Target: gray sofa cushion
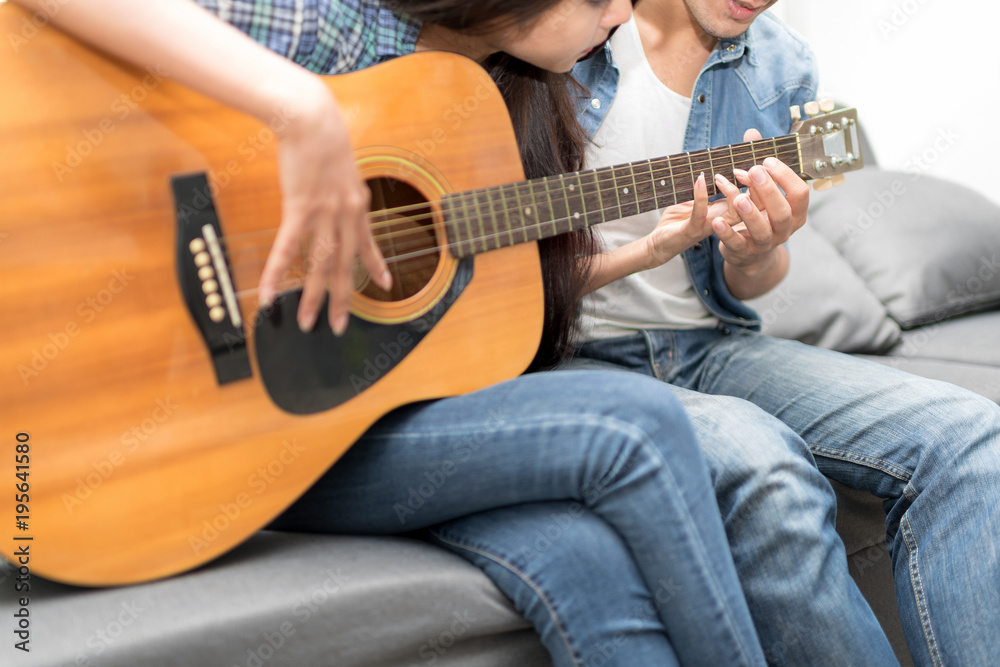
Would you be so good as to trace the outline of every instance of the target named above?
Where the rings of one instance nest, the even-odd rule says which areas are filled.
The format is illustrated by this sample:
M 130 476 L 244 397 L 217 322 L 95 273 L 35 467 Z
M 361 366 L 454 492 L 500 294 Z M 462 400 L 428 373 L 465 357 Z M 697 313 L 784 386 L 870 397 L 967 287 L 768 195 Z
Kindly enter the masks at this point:
M 927 176 L 868 168 L 849 175 L 843 187 L 814 195 L 809 218 L 811 224 L 834 244 L 904 330 L 962 314 L 1000 306 L 1000 208 L 981 195 L 958 184 Z
M 381 666 L 442 665 L 488 667 L 509 663 L 537 667 L 552 665 L 534 630 L 476 567 L 439 548 L 407 538 L 322 536 L 262 531 L 228 555 L 201 569 L 168 579 L 135 586 L 98 590 L 70 587 L 34 578 L 31 583 L 32 650 L 9 663 L 10 641 L 2 649 L 0 663 L 32 667 L 78 665 L 110 667 L 291 666 Z M 14 606 L 14 588 L 9 579 L 0 586 L 0 609 L 9 620 Z
M 899 357 L 962 362 L 967 364 L 1000 369 L 1000 311 L 990 311 L 930 325 L 904 333 L 899 345 L 890 352 L 892 356 Z
M 882 353 L 894 345 L 900 337 L 900 328 L 887 314 L 886 308 L 830 242 L 807 224 L 790 238 L 787 245 L 790 257 L 789 273 L 778 287 L 762 297 L 746 302 L 761 316 L 764 332 L 779 337 L 797 340 L 824 348 L 847 352 Z

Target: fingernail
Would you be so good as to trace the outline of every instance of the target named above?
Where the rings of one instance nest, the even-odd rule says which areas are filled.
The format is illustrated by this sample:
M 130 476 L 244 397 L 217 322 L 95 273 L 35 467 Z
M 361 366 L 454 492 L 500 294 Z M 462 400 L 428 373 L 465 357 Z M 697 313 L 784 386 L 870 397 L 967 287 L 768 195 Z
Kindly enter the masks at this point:
M 751 205 L 749 199 L 746 195 L 741 195 L 735 199 L 735 203 L 736 207 L 743 213 L 749 213 L 751 209 Z
M 336 319 L 334 323 L 333 329 L 333 333 L 338 337 L 342 336 L 346 330 L 348 321 L 348 314 L 343 314 Z
M 716 185 L 724 185 L 728 183 L 728 179 L 727 179 L 721 174 L 715 174 L 714 178 Z
M 777 167 L 780 163 L 776 158 L 772 157 L 768 157 L 763 161 L 763 165 L 769 168 L 773 168 Z
M 704 172 L 701 172 L 698 177 L 697 182 L 702 183 L 704 183 L 705 178 L 704 176 Z
M 393 281 L 391 272 L 386 268 L 379 280 L 379 285 L 384 291 L 388 291 L 391 289 Z
M 258 309 L 269 308 L 273 303 L 273 291 L 261 289 L 259 293 Z
M 748 179 L 749 176 L 747 171 L 740 169 L 733 169 L 734 176 L 740 179 L 744 180 Z
M 753 167 L 750 171 L 750 177 L 753 182 L 759 185 L 766 183 L 766 175 L 763 169 L 757 167 Z
M 299 317 L 298 324 L 301 332 L 306 333 L 310 332 L 314 327 L 317 315 L 316 313 L 304 315 Z

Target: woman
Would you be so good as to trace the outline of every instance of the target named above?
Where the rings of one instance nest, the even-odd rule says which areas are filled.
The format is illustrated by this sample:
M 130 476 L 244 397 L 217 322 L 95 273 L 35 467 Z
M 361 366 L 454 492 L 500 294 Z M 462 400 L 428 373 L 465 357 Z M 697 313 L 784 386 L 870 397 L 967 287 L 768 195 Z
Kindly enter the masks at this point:
M 586 663 L 762 665 L 764 660 L 730 557 L 710 481 L 687 420 L 663 384 L 625 374 L 555 371 L 529 374 L 468 395 L 403 407 L 382 419 L 305 496 L 276 521 L 275 527 L 292 530 L 385 534 L 438 526 L 437 540 L 469 550 L 463 520 L 476 521 L 477 554 L 500 560 L 489 548 L 492 537 L 504 546 L 535 541 L 534 534 L 510 535 L 504 516 L 539 516 L 568 506 L 559 537 L 595 563 L 589 582 L 566 582 L 540 571 L 532 589 L 546 594 L 515 602 L 537 627 L 557 666 Z M 330 291 L 330 326 L 339 334 L 346 326 L 351 265 L 356 254 L 384 287 L 391 280 L 366 224 L 367 193 L 352 162 L 344 121 L 328 89 L 310 72 L 266 49 L 212 15 L 211 11 L 317 72 L 343 72 L 424 48 L 455 51 L 482 62 L 500 84 L 513 116 L 529 177 L 579 168 L 583 141 L 574 120 L 564 72 L 630 15 L 627 0 L 400 0 L 383 6 L 371 0 L 335 3 L 317 0 L 277 3 L 264 0 L 200 1 L 204 8 L 179 0 L 77 0 L 60 6 L 50 20 L 124 58 L 143 64 L 155 63 L 177 80 L 264 121 L 280 108 L 292 119 L 280 137 L 279 161 L 283 200 L 283 219 L 260 282 L 261 302 L 270 302 L 301 238 L 311 234 L 314 248 L 338 247 L 333 257 L 315 253 L 298 316 L 302 329 L 313 328 L 327 285 Z M 556 360 L 568 333 L 586 266 L 575 261 L 590 250 L 587 235 L 566 235 L 544 245 L 547 321 L 538 367 Z M 450 463 L 450 474 L 419 509 L 401 514 L 397 508 L 410 491 Z M 40 12 L 45 0 L 14 0 Z M 702 182 L 698 206 L 706 206 Z

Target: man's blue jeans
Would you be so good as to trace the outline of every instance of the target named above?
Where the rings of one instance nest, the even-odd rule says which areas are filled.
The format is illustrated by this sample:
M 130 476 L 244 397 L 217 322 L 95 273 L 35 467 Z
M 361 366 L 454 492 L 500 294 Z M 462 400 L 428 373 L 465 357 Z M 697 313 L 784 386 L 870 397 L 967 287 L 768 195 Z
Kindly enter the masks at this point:
M 782 482 L 774 479 L 781 469 L 796 470 L 787 452 L 816 465 L 828 477 L 885 499 L 887 540 L 892 557 L 898 601 L 910 651 L 918 665 L 989 665 L 1000 655 L 1000 425 L 1000 407 L 982 397 L 949 384 L 923 379 L 865 360 L 759 334 L 720 330 L 654 331 L 583 345 L 575 365 L 623 368 L 657 378 L 674 386 L 702 442 L 744 590 L 769 660 L 789 664 L 880 664 L 864 645 L 842 640 L 836 620 L 864 616 L 863 604 L 851 583 L 833 524 L 834 501 L 830 491 L 799 471 Z M 813 603 L 804 612 L 801 600 Z
M 764 658 L 735 570 L 707 468 L 691 428 L 671 390 L 656 380 L 619 372 L 556 371 L 523 376 L 468 395 L 407 406 L 384 417 L 298 501 L 271 525 L 275 529 L 323 532 L 382 534 L 406 532 L 496 510 L 490 520 L 512 547 L 497 557 L 534 574 L 558 545 L 585 544 L 578 566 L 587 564 L 591 585 L 557 590 L 558 605 L 547 618 L 551 624 L 564 616 L 587 658 L 611 651 L 603 664 L 658 665 L 764 665 Z M 603 627 L 589 620 L 602 618 L 606 594 L 653 611 Z M 543 541 L 535 533 L 510 529 L 504 517 L 523 512 L 537 518 Z M 547 642 L 557 664 L 580 664 L 572 642 Z M 543 502 L 562 501 L 558 517 L 552 517 Z M 606 559 L 594 545 L 613 545 Z M 438 539 L 463 539 L 443 529 Z M 545 581 L 538 581 L 540 597 L 544 597 Z M 543 637 L 563 636 L 542 629 Z

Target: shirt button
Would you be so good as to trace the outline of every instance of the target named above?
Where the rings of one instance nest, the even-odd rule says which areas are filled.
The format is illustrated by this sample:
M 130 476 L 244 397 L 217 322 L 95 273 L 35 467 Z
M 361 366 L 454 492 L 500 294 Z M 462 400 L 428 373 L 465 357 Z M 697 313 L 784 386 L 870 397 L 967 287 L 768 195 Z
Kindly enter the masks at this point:
M 600 109 L 601 107 L 601 101 L 597 98 L 593 98 L 590 103 L 593 109 Z
M 703 104 L 704 103 L 706 98 L 704 94 L 699 94 L 698 98 L 698 102 Z
M 736 46 L 736 45 L 731 43 L 726 46 L 726 51 L 731 53 L 735 51 L 737 47 Z
M 704 289 L 703 294 L 707 297 L 709 295 L 709 291 L 708 289 Z

